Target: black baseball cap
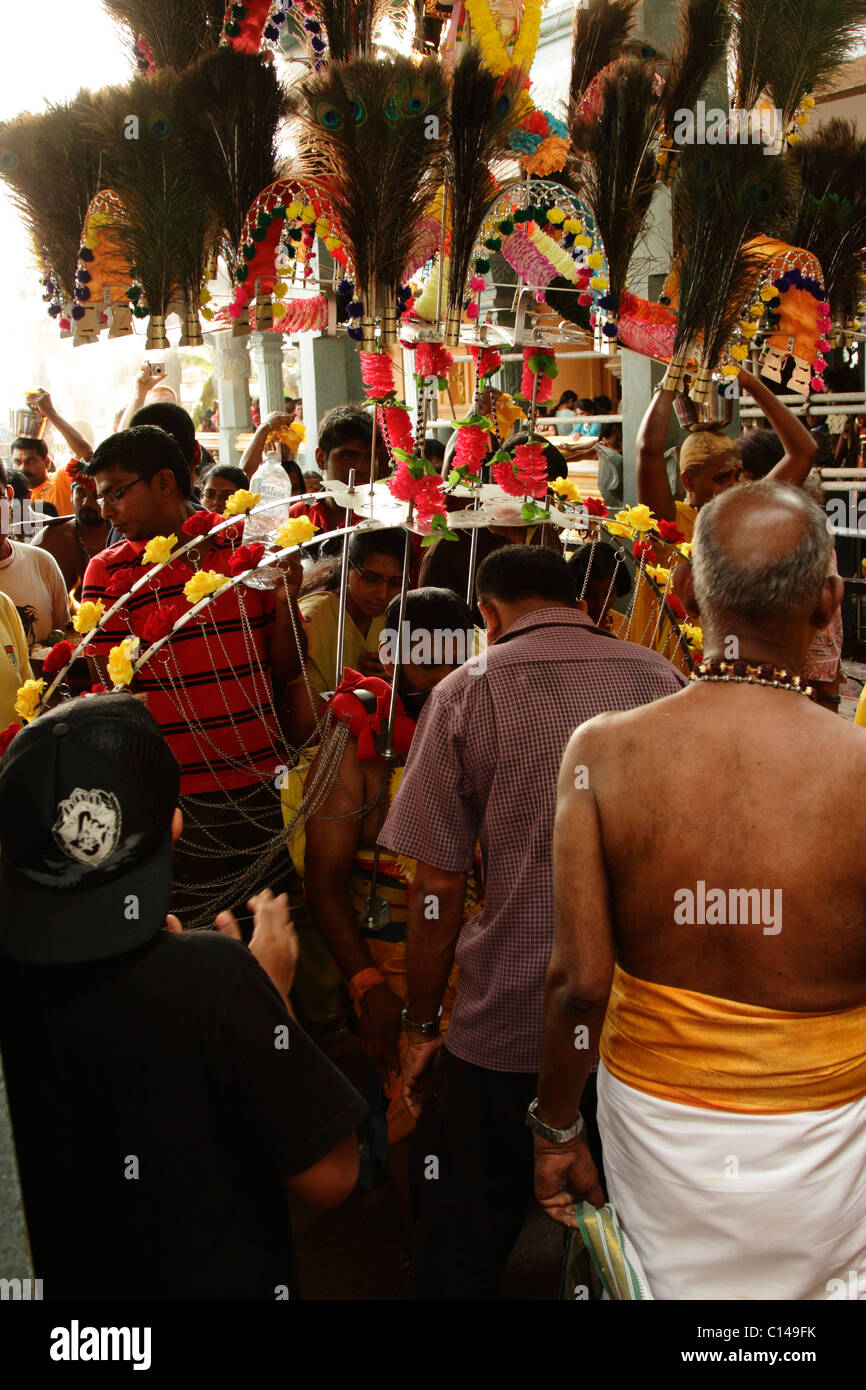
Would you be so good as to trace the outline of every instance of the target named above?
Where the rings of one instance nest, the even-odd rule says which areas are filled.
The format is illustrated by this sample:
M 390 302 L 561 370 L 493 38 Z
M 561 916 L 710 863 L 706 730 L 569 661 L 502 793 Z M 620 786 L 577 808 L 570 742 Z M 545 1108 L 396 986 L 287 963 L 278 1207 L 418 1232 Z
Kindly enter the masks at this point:
M 79 697 L 35 719 L 13 739 L 0 763 L 0 945 L 11 957 L 33 964 L 71 964 L 112 958 L 141 946 L 162 929 L 170 903 L 172 875 L 171 819 L 178 802 L 180 770 L 156 722 L 141 701 L 127 693 Z

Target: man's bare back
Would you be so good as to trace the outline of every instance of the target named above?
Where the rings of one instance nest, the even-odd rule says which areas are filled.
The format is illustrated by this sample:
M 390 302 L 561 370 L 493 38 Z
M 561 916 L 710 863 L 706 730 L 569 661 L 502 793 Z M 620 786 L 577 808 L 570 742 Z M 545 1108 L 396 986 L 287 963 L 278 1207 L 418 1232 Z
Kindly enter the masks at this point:
M 577 798 L 593 795 L 611 892 L 611 914 L 619 963 L 629 974 L 663 984 L 776 1009 L 806 1012 L 844 1009 L 866 1002 L 866 809 L 866 740 L 860 731 L 793 692 L 749 685 L 705 683 L 636 710 L 599 717 L 574 734 L 566 760 L 587 767 L 589 790 L 573 792 L 576 833 L 584 822 Z

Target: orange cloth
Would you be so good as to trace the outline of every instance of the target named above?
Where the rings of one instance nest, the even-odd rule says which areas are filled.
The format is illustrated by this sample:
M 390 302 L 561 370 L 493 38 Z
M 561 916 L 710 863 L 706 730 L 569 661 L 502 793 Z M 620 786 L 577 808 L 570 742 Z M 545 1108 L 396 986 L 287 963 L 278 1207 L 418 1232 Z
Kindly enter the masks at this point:
M 866 1005 L 829 1013 L 804 1013 L 775 1010 L 663 985 L 633 977 L 616 966 L 600 1048 L 607 1070 L 625 1085 L 662 1099 L 706 1109 L 747 1113 L 789 1113 L 837 1108 L 866 1096 Z
M 59 516 L 72 515 L 73 511 L 71 498 L 72 486 L 72 480 L 65 470 L 61 469 L 48 474 L 45 481 L 30 492 L 30 501 L 44 501 L 54 506 Z

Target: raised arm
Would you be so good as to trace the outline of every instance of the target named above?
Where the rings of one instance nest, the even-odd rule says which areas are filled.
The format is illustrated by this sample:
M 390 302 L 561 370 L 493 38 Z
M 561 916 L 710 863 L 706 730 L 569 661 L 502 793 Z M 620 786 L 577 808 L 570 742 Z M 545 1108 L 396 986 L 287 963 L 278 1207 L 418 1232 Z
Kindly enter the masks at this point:
M 69 446 L 74 458 L 86 461 L 92 456 L 93 450 L 91 446 L 75 427 L 61 417 L 52 403 L 50 395 L 47 391 L 42 391 L 39 395 L 30 399 L 29 403 L 34 412 L 48 420 L 57 430 Z
M 636 481 L 638 502 L 647 505 L 658 518 L 670 521 L 676 521 L 675 500 L 670 488 L 665 461 L 665 446 L 674 396 L 673 392 L 659 388 L 645 413 L 636 439 Z
M 252 478 L 261 461 L 266 441 L 270 433 L 282 426 L 289 426 L 292 422 L 292 417 L 284 412 L 273 412 L 259 425 L 239 461 L 239 466 L 246 474 L 248 478 Z
M 746 389 L 775 431 L 785 448 L 785 455 L 773 468 L 767 476 L 774 481 L 787 482 L 797 486 L 802 485 L 813 465 L 818 452 L 818 445 L 801 421 L 758 377 L 747 371 L 741 370 L 738 378 L 740 385 Z
M 118 432 L 123 431 L 129 428 L 132 417 L 145 404 L 149 391 L 168 374 L 164 372 L 151 372 L 151 364 L 145 361 L 140 366 L 137 373 L 133 398 L 126 410 L 118 426 Z

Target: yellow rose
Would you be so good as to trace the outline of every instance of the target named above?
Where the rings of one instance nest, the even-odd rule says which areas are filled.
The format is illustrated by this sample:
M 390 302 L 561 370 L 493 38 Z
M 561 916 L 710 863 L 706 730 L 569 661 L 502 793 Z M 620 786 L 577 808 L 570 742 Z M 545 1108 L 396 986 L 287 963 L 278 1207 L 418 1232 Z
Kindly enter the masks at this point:
M 228 577 L 216 571 L 200 570 L 184 586 L 184 595 L 191 604 L 195 604 L 208 595 L 219 590 L 230 582 Z
M 690 560 L 692 555 L 693 542 L 683 542 L 675 547 L 683 557 Z
M 652 530 L 656 524 L 656 519 L 654 515 L 646 504 L 638 504 L 616 513 L 616 520 L 625 526 L 629 527 L 634 531 L 642 533 Z
M 104 615 L 105 609 L 103 601 L 99 599 L 95 601 L 85 601 L 81 603 L 79 608 L 73 619 L 73 626 L 75 631 L 82 635 L 92 630 L 97 625 Z
M 628 537 L 632 534 L 630 528 L 615 521 L 608 520 L 604 522 L 605 529 L 612 535 L 622 537 Z
M 553 491 L 563 498 L 576 503 L 580 503 L 582 498 L 576 481 L 566 477 L 558 477 L 550 485 Z
M 235 491 L 228 499 L 223 515 L 225 517 L 247 513 L 261 501 L 261 495 L 242 488 Z
M 277 533 L 275 540 L 276 545 L 282 549 L 302 544 L 310 540 L 318 529 L 307 516 L 301 516 L 291 519 L 282 526 Z
M 138 652 L 139 640 L 136 636 L 124 639 L 121 643 L 110 650 L 107 666 L 109 676 L 114 686 L 129 684 L 133 677 L 133 662 Z
M 18 690 L 13 712 L 27 723 L 33 719 L 38 710 L 46 683 L 43 679 L 28 679 Z
M 646 565 L 646 572 L 655 583 L 663 588 L 667 587 L 670 576 L 670 569 L 662 566 Z
M 691 650 L 703 650 L 703 636 L 701 627 L 699 625 L 686 622 L 681 624 L 681 631 L 686 642 Z
M 171 552 L 177 542 L 176 533 L 169 536 L 156 536 L 148 542 L 143 553 L 142 562 L 146 564 L 165 565 L 168 561 Z

